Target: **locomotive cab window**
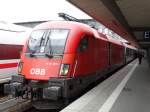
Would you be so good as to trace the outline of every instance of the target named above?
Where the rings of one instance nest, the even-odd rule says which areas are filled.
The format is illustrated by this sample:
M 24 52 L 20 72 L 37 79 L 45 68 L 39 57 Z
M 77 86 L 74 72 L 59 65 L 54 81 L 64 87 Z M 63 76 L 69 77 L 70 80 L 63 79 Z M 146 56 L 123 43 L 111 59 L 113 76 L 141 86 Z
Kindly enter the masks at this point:
M 85 36 L 80 40 L 78 48 L 78 52 L 82 52 L 86 50 L 88 47 L 88 38 L 89 37 Z
M 27 52 L 36 53 L 47 53 L 52 55 L 55 54 L 63 54 L 64 52 L 66 42 L 69 32 L 69 30 L 67 29 L 49 29 L 45 30 L 37 30 L 32 32 L 30 37 L 29 39 Z

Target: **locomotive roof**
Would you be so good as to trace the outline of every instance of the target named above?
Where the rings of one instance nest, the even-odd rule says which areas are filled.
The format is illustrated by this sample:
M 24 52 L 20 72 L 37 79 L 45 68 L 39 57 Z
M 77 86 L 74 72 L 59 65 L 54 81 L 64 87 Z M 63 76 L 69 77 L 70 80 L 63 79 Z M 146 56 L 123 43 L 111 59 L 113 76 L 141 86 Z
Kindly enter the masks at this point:
M 77 22 L 69 21 L 48 21 L 50 22 L 46 22 L 36 26 L 34 29 L 34 30 L 38 29 L 42 29 L 57 28 L 72 29 L 77 29 L 75 28 L 79 29 L 88 30 L 90 31 L 91 30 L 92 32 L 92 28 L 89 26 L 85 24 Z
M 42 29 L 58 28 L 67 29 L 76 29 L 76 31 L 90 32 L 94 36 L 97 38 L 102 39 L 102 38 L 114 44 L 118 44 L 119 45 L 124 46 L 122 43 L 122 42 L 109 38 L 107 36 L 102 34 L 96 30 L 92 28 L 88 25 L 82 23 L 71 21 L 48 21 L 50 22 L 46 22 L 36 26 L 33 30 Z

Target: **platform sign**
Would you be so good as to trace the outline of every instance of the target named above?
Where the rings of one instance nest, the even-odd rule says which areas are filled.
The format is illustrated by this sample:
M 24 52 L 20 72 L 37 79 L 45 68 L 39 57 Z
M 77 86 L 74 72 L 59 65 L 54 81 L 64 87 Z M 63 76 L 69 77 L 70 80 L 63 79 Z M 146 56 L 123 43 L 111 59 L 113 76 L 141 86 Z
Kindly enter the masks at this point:
M 150 39 L 150 31 L 145 31 L 144 34 L 144 38 L 146 39 Z

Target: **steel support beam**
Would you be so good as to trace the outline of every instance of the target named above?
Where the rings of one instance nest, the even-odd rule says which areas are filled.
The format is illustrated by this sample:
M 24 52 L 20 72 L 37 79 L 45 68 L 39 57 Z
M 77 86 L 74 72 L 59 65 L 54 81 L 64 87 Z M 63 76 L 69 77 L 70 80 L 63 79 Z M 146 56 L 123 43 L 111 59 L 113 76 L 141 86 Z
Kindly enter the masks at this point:
M 99 0 L 102 1 L 105 6 L 106 7 L 107 7 L 114 16 L 120 23 L 121 25 L 122 23 L 122 25 L 127 31 L 128 32 L 134 37 L 135 37 L 133 33 L 131 32 L 130 27 L 127 21 L 122 13 L 120 9 L 115 1 L 116 0 Z M 135 38 L 134 38 L 135 40 L 137 39 Z

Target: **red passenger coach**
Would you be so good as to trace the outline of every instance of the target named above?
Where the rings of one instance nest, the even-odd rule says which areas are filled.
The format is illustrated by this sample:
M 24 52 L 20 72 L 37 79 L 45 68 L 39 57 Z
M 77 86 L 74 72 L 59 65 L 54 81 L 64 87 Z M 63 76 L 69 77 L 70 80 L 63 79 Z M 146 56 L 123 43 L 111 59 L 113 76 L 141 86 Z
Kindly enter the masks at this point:
M 119 41 L 114 40 L 110 39 L 109 42 L 110 40 L 110 52 L 109 50 L 110 54 L 110 64 L 112 68 L 121 66 L 121 65 L 125 64 L 124 55 L 125 48 L 121 42 Z
M 119 67 L 125 64 L 125 46 L 120 42 L 112 39 L 108 39 L 107 36 L 100 33 L 96 30 L 87 25 L 80 23 L 76 22 L 62 21 L 50 21 L 52 22 L 47 22 L 37 26 L 34 28 L 23 50 L 18 68 L 19 76 L 12 76 L 12 82 L 5 85 L 5 92 L 10 93 L 16 96 L 23 96 L 27 93 L 31 93 L 31 97 L 33 105 L 37 108 L 52 108 L 50 109 L 58 108 L 62 108 L 70 98 L 72 98 L 81 93 L 88 85 L 97 80 L 104 75 L 109 72 L 114 70 Z

